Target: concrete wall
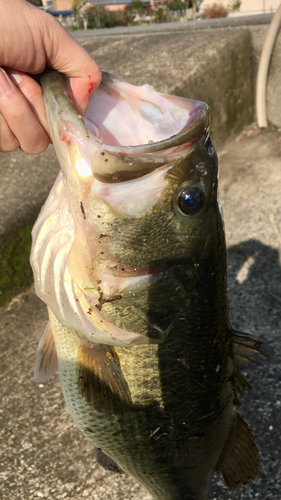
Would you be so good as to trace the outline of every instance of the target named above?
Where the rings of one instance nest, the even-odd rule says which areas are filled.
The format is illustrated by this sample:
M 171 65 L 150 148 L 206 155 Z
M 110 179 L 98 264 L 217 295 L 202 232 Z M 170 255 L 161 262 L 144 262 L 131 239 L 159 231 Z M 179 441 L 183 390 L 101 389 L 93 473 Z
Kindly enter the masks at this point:
M 104 70 L 108 71 L 125 80 L 136 85 L 150 83 L 159 91 L 205 101 L 210 105 L 212 113 L 212 137 L 217 146 L 223 143 L 228 136 L 237 133 L 246 125 L 256 119 L 255 105 L 256 79 L 260 55 L 272 16 L 266 15 L 179 23 L 170 23 L 152 26 L 102 30 L 76 34 L 78 40 L 90 53 Z M 281 35 L 279 34 L 271 61 L 268 83 L 268 121 L 277 127 L 281 127 L 281 90 L 280 86 L 281 58 Z

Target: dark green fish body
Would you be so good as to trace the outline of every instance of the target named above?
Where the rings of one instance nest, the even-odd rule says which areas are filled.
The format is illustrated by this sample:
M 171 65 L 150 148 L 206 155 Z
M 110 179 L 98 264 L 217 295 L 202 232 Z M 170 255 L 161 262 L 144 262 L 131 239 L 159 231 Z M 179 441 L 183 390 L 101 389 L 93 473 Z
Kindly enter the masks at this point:
M 79 429 L 95 444 L 97 460 L 108 470 L 131 474 L 149 491 L 155 500 L 206 500 L 212 471 L 220 470 L 229 489 L 234 490 L 256 478 L 259 460 L 257 449 L 248 427 L 236 411 L 237 395 L 247 385 L 239 370 L 239 364 L 250 353 L 259 351 L 259 344 L 249 336 L 232 330 L 227 291 L 227 258 L 222 217 L 217 189 L 217 158 L 208 136 L 208 113 L 204 103 L 195 103 L 189 114 L 187 132 L 169 133 L 166 148 L 153 140 L 152 146 L 118 147 L 101 145 L 97 162 L 86 141 L 80 149 L 86 158 L 92 157 L 91 172 L 81 169 L 81 159 L 73 142 L 72 127 L 60 113 L 54 122 L 59 124 L 57 152 L 64 148 L 75 167 L 65 167 L 60 157 L 63 174 L 58 180 L 35 227 L 32 259 L 38 294 L 48 304 L 50 323 L 38 348 L 35 373 L 38 381 L 47 378 L 55 369 L 57 356 L 61 386 L 70 412 Z M 146 95 L 140 106 L 141 113 L 150 124 L 160 112 L 149 105 Z M 108 95 L 107 83 L 114 94 L 120 85 L 122 98 L 125 84 L 109 84 L 105 78 L 105 100 Z M 49 81 L 43 84 L 48 107 Z M 101 158 L 110 163 L 103 168 L 98 167 Z M 178 116 L 178 107 L 165 112 Z M 135 98 L 135 86 L 126 99 Z

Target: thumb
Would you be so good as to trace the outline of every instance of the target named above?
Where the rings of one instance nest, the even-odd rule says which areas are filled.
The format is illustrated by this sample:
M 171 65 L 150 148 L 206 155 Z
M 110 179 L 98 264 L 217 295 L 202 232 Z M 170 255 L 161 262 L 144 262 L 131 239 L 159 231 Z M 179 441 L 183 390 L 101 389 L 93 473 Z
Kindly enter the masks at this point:
M 91 96 L 95 90 L 98 86 L 101 80 L 101 71 L 93 68 L 89 68 L 90 70 L 84 76 L 78 77 L 70 77 L 70 81 L 72 92 L 72 97 L 74 105 L 76 109 L 81 115 L 85 116 L 87 113 L 88 104 Z

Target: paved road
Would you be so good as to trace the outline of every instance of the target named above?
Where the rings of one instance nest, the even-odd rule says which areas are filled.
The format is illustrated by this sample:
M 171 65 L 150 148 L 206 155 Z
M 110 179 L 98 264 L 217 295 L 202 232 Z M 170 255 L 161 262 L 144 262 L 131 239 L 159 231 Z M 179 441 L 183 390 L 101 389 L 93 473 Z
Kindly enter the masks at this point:
M 281 301 L 281 271 L 280 262 L 281 240 L 281 134 L 275 131 L 260 133 L 253 126 L 236 139 L 228 142 L 220 153 L 221 174 L 220 189 L 224 209 L 227 241 L 229 250 L 229 282 L 232 314 L 235 328 L 252 333 L 264 342 L 267 355 L 261 367 L 245 365 L 244 373 L 253 387 L 242 399 L 241 413 L 251 427 L 261 454 L 261 465 L 258 479 L 251 485 L 232 494 L 225 489 L 219 475 L 214 475 L 209 496 L 209 500 L 279 500 L 281 488 L 281 377 L 279 365 L 281 354 L 280 323 Z M 31 500 L 39 498 L 53 500 L 71 499 L 76 500 L 151 500 L 150 496 L 131 479 L 125 476 L 111 476 L 94 463 L 93 447 L 79 434 L 66 409 L 60 390 L 58 377 L 54 376 L 48 383 L 39 385 L 34 383 L 32 377 L 35 350 L 47 319 L 45 307 L 30 289 L 26 295 L 10 306 L 10 310 L 4 309 L 0 310 L 0 395 L 2 403 L 0 410 L 0 500 Z

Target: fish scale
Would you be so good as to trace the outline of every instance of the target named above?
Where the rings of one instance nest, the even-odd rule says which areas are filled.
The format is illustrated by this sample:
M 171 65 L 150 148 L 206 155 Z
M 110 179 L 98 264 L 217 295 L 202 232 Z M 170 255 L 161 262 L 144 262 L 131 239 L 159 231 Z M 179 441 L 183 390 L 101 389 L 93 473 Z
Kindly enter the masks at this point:
M 223 443 L 226 439 L 225 420 L 221 417 L 222 424 L 218 426 L 217 413 L 223 417 L 221 407 L 228 406 L 227 411 L 232 416 L 233 400 L 233 391 L 230 383 L 226 384 L 224 359 L 219 352 L 219 341 L 214 345 L 214 338 L 217 331 L 217 323 L 202 324 L 200 335 L 204 348 L 194 339 L 195 346 L 185 340 L 190 330 L 196 334 L 202 320 L 202 303 L 209 317 L 209 309 L 215 310 L 212 293 L 212 300 L 200 295 L 199 304 L 193 303 L 190 313 L 186 312 L 184 321 L 179 320 L 170 333 L 168 345 L 164 343 L 159 346 L 142 346 L 129 349 L 116 348 L 122 374 L 132 398 L 132 407 L 128 415 L 124 414 L 124 421 L 120 423 L 114 414 L 95 412 L 93 407 L 86 402 L 77 389 L 77 352 L 79 348 L 79 340 L 76 334 L 61 326 L 51 313 L 50 317 L 58 352 L 61 384 L 68 407 L 76 423 L 85 435 L 117 461 L 120 467 L 136 477 L 152 494 L 155 498 L 182 499 L 193 497 L 182 496 L 190 481 L 184 482 L 189 467 L 198 474 L 197 483 L 204 482 L 205 472 L 196 471 L 195 460 L 201 447 L 208 448 L 210 457 L 213 443 L 216 450 L 208 469 L 214 468 L 218 460 L 217 440 Z M 179 493 L 173 485 L 170 493 L 168 485 L 155 474 L 147 481 L 148 467 L 156 467 L 160 455 L 162 464 L 167 459 L 167 474 L 176 466 Z M 218 390 L 218 394 L 224 396 L 222 401 L 217 401 L 217 391 L 214 400 L 208 399 L 207 407 L 200 408 L 213 385 L 229 385 Z M 142 470 L 137 469 L 136 464 L 131 459 L 132 446 L 137 446 Z M 184 460 L 183 464 L 179 463 L 179 443 Z M 208 437 L 204 446 L 199 444 L 205 433 Z M 212 371 L 203 366 L 206 362 L 213 367 Z M 219 375 L 214 369 L 219 363 L 221 368 Z M 158 427 L 159 431 L 151 438 L 150 434 Z M 155 380 L 153 391 L 149 385 L 151 380 Z M 198 420 L 198 415 L 208 415 L 205 419 Z M 187 368 L 178 360 L 185 359 Z M 203 378 L 206 371 L 209 375 L 207 381 Z M 192 450 L 183 450 L 183 443 Z M 125 440 L 128 448 L 123 445 Z M 203 395 L 198 398 L 200 391 Z M 213 353 L 209 352 L 212 346 Z
M 157 93 L 151 86 L 134 87 L 107 74 L 90 102 L 88 118 L 84 121 L 74 109 L 67 79 L 56 72 L 45 76 L 42 83 L 46 108 L 53 140 L 62 170 L 57 182 L 40 214 L 33 230 L 32 263 L 37 294 L 48 304 L 50 322 L 36 351 L 35 380 L 44 381 L 58 368 L 64 398 L 75 423 L 96 448 L 96 459 L 106 470 L 129 473 L 149 491 L 155 500 L 207 500 L 210 477 L 215 469 L 220 471 L 228 488 L 233 491 L 255 479 L 259 464 L 259 456 L 251 432 L 236 410 L 237 394 L 248 385 L 239 371 L 240 362 L 251 361 L 249 354 L 260 353 L 261 344 L 248 335 L 232 330 L 227 289 L 227 258 L 222 216 L 218 193 L 218 173 L 217 158 L 209 138 L 209 112 L 207 104 Z M 134 138 L 134 123 L 141 124 Z M 151 126 L 157 118 L 157 132 Z M 165 118 L 162 126 L 159 113 Z M 147 143 L 148 130 L 151 140 Z

